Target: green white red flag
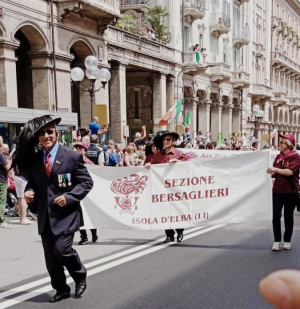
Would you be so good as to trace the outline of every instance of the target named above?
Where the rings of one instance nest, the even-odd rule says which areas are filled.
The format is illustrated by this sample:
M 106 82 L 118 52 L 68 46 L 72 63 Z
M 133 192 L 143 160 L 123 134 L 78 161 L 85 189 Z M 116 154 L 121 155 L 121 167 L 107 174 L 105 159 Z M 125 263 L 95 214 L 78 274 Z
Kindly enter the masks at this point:
M 179 116 L 181 111 L 181 108 L 183 104 L 183 100 L 181 100 L 171 108 L 162 118 L 159 122 L 158 125 L 160 126 L 164 126 L 172 123 L 176 120 L 174 119 L 178 119 Z
M 271 139 L 273 139 L 276 135 L 277 131 L 277 127 L 276 129 L 275 127 L 271 133 Z

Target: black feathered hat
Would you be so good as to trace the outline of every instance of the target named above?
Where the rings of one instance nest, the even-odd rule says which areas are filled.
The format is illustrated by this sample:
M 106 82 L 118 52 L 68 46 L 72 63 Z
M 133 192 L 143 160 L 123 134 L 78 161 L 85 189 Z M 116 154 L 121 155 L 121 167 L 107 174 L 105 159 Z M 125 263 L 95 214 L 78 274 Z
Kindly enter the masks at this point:
M 170 135 L 173 137 L 174 141 L 177 141 L 179 138 L 179 134 L 175 133 L 176 132 L 169 131 L 165 130 L 167 131 L 161 131 L 157 132 L 157 133 L 153 139 L 153 141 L 156 147 L 161 150 L 162 148 L 163 150 L 163 140 L 165 136 Z
M 61 122 L 61 118 L 52 118 L 52 116 L 50 115 L 45 115 L 43 116 L 37 117 L 32 120 L 29 121 L 28 124 L 33 133 L 36 133 L 41 129 L 47 125 L 51 123 L 55 123 L 57 125 Z

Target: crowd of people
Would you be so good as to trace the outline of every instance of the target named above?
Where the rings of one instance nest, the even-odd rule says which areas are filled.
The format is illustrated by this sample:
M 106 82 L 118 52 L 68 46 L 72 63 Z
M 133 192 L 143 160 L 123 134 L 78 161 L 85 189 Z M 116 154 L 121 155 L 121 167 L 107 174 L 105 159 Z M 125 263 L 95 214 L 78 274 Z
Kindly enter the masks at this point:
M 31 224 L 27 217 L 27 203 L 31 203 L 36 199 L 37 207 L 38 232 L 41 236 L 45 255 L 45 261 L 51 280 L 52 287 L 56 290 L 56 294 L 50 298 L 48 302 L 57 302 L 70 297 L 70 288 L 67 283 L 64 271 L 64 265 L 75 282 L 75 297 L 81 297 L 87 287 L 86 278 L 86 270 L 77 253 L 72 247 L 74 234 L 83 224 L 80 202 L 93 187 L 93 181 L 86 168 L 85 164 L 113 167 L 122 167 L 143 165 L 149 169 L 153 164 L 168 163 L 174 163 L 188 160 L 187 156 L 178 148 L 211 149 L 215 148 L 209 137 L 205 135 L 200 131 L 193 142 L 187 126 L 181 140 L 177 133 L 169 131 L 159 131 L 150 141 L 146 141 L 146 126 L 141 127 L 141 132 L 136 133 L 133 141 L 126 146 L 109 139 L 107 146 L 100 143 L 98 135 L 101 130 L 97 119 L 90 125 L 70 147 L 65 147 L 58 142 L 59 134 L 57 126 L 61 119 L 46 115 L 34 119 L 25 124 L 16 144 L 11 151 L 0 135 L 0 228 L 10 227 L 4 217 L 7 192 L 13 189 L 18 199 L 17 207 L 20 214 L 20 224 Z M 300 158 L 295 148 L 295 137 L 291 134 L 279 135 L 279 152 L 272 166 L 265 171 L 275 178 L 273 189 L 273 223 L 274 241 L 272 251 L 288 250 L 292 249 L 291 240 L 294 226 L 295 194 L 300 192 L 299 178 Z M 278 288 L 274 283 L 282 277 L 300 281 L 299 273 L 292 272 L 275 274 L 261 282 L 260 288 L 263 295 L 271 302 L 275 304 L 277 300 L 272 298 L 267 292 L 267 287 L 273 285 L 274 290 Z M 240 139 L 233 133 L 228 143 L 225 139 L 216 149 L 248 150 L 248 141 L 245 133 Z M 166 230 L 166 243 L 175 241 L 175 230 Z M 88 242 L 86 230 L 81 230 L 81 246 Z M 176 229 L 177 235 L 177 242 L 182 242 L 184 229 Z M 283 208 L 285 230 L 282 244 L 281 219 Z M 98 240 L 97 229 L 91 230 L 93 243 Z M 258 149 L 251 144 L 251 148 Z

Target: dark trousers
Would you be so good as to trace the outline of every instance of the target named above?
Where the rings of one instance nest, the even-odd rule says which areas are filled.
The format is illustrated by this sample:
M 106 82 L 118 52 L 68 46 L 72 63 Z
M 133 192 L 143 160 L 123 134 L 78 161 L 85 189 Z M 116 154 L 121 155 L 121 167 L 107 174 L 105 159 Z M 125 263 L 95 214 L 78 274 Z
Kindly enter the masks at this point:
M 284 219 L 285 229 L 284 238 L 284 242 L 291 242 L 292 233 L 293 233 L 294 220 L 295 198 L 294 193 L 282 194 L 277 193 L 273 193 L 273 229 L 275 242 L 280 242 L 282 237 L 281 236 L 281 222 L 282 210 L 284 206 Z
M 80 237 L 84 239 L 88 239 L 86 230 L 79 230 L 80 234 Z M 94 236 L 97 234 L 97 229 L 92 229 L 90 230 L 93 237 Z
M 169 230 L 165 230 L 165 233 L 167 237 L 169 237 L 174 238 L 175 232 L 173 229 L 167 229 Z M 184 229 L 176 229 L 176 232 L 179 233 L 183 233 Z
M 45 228 L 41 236 L 43 245 L 46 264 L 47 269 L 51 279 L 51 286 L 59 292 L 69 292 L 70 288 L 66 282 L 66 277 L 64 273 L 64 266 L 66 267 L 70 275 L 73 279 L 76 284 L 86 277 L 87 272 L 85 268 L 81 262 L 79 257 L 76 251 L 72 247 L 73 243 L 74 233 L 66 235 L 60 236 L 55 236 L 52 231 L 48 219 Z

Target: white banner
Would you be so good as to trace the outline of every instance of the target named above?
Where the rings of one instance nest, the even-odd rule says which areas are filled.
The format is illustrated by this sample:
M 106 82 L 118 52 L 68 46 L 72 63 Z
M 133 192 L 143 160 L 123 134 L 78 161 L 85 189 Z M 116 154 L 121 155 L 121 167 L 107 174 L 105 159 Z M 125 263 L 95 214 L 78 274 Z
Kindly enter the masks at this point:
M 146 230 L 160 230 L 174 228 L 187 228 L 195 226 L 245 222 L 250 221 L 271 220 L 272 203 L 271 198 L 271 180 L 265 169 L 270 166 L 270 152 L 249 152 L 238 156 L 214 160 L 194 160 L 172 164 L 166 164 L 152 165 L 149 170 L 144 167 L 128 167 L 122 168 L 87 166 L 94 181 L 94 187 L 87 197 L 83 200 L 85 227 Z

